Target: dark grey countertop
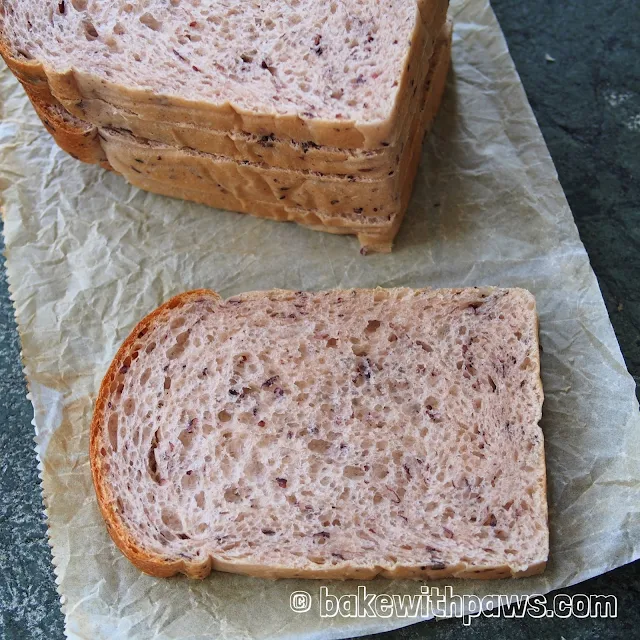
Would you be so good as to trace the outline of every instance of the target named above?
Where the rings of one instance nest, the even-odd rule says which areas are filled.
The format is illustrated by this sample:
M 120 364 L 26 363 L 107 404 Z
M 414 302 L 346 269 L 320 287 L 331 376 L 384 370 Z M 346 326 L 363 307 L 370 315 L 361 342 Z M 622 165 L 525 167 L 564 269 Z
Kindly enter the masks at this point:
M 494 0 L 493 4 L 508 41 L 514 59 L 552 155 L 598 280 L 630 373 L 640 382 L 640 22 L 639 0 Z M 0 283 L 0 443 L 0 637 L 11 639 L 34 638 L 63 639 L 63 626 L 48 547 L 33 440 L 32 407 L 28 401 L 20 361 L 20 346 L 4 276 Z M 565 593 L 614 594 L 618 599 L 618 617 L 613 620 L 589 619 L 478 619 L 466 628 L 457 620 L 421 624 L 375 637 L 381 640 L 414 640 L 425 637 L 445 639 L 488 638 L 492 640 L 547 637 L 561 640 L 640 637 L 640 561 L 568 589 Z

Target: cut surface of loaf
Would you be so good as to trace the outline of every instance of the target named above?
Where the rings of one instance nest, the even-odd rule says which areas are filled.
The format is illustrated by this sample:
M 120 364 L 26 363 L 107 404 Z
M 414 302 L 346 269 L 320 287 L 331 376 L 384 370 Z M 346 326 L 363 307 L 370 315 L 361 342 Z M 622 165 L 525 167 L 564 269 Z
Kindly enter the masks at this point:
M 549 555 L 543 438 L 539 425 L 542 404 L 536 310 L 533 295 L 521 289 L 474 288 L 439 290 L 386 289 L 309 292 L 274 291 L 247 293 L 224 300 L 211 291 L 199 290 L 177 296 L 141 321 L 117 353 L 102 383 L 91 428 L 91 464 L 98 502 L 113 540 L 134 564 L 151 575 L 205 577 L 212 569 L 270 577 L 350 578 L 393 577 L 496 577 L 528 575 L 542 570 Z
M 433 38 L 440 30 L 447 4 L 442 0 L 375 2 L 338 1 L 327 4 L 305 0 L 266 3 L 213 1 L 204 6 L 189 0 L 153 1 L 143 3 L 67 0 L 42 7 L 40 0 L 4 0 L 0 17 L 4 56 L 44 66 L 54 94 L 77 116 L 72 107 L 84 99 L 98 98 L 123 107 L 131 104 L 158 107 L 165 113 L 183 113 L 184 120 L 211 124 L 217 128 L 260 133 L 263 127 L 272 124 L 271 131 L 300 140 L 315 140 L 314 132 L 346 138 L 379 146 L 387 134 L 393 138 L 399 112 L 421 53 L 415 42 L 428 30 Z

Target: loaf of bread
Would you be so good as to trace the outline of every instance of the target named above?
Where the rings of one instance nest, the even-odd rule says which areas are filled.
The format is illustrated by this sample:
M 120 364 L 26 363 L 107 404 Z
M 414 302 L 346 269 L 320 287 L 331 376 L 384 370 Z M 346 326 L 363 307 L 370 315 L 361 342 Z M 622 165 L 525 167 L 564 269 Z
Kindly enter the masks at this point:
M 133 110 L 119 110 L 108 105 L 97 107 L 89 100 L 83 101 L 82 118 L 94 123 L 102 129 L 115 129 L 132 135 L 139 139 L 153 140 L 176 148 L 187 148 L 240 163 L 252 163 L 296 171 L 308 171 L 318 175 L 339 175 L 369 179 L 384 178 L 397 163 L 405 147 L 413 139 L 416 117 L 426 101 L 424 87 L 433 82 L 435 68 L 446 68 L 446 54 L 444 44 L 448 34 L 442 28 L 432 47 L 428 49 L 429 56 L 422 60 L 416 72 L 416 81 L 411 83 L 411 90 L 400 118 L 397 143 L 388 144 L 378 149 L 353 149 L 319 145 L 309 141 L 299 142 L 280 138 L 271 133 L 260 136 L 243 132 L 227 132 L 190 124 L 161 122 L 142 118 Z
M 382 178 L 370 178 L 368 172 L 357 176 L 330 175 L 306 171 L 295 171 L 276 168 L 264 163 L 237 162 L 228 158 L 142 139 L 110 128 L 101 130 L 102 145 L 111 166 L 133 184 L 147 188 L 142 181 L 155 180 L 172 190 L 176 184 L 182 189 L 202 191 L 211 194 L 213 205 L 222 208 L 231 208 L 215 202 L 218 193 L 231 195 L 243 203 L 282 204 L 285 208 L 327 212 L 333 217 L 355 215 L 365 223 L 369 217 L 390 220 L 400 213 L 404 184 L 410 192 L 420 155 L 424 133 L 429 127 L 437 110 L 445 84 L 449 57 L 444 34 L 420 93 L 422 100 L 414 107 L 411 125 L 392 168 Z M 232 206 L 235 211 L 246 207 Z
M 390 252 L 411 197 L 413 183 L 420 160 L 423 135 L 428 131 L 437 112 L 444 88 L 448 68 L 451 31 L 447 28 L 443 33 L 425 86 L 425 101 L 415 117 L 408 145 L 401 156 L 402 166 L 389 172 L 386 181 L 363 180 L 349 176 L 342 178 L 315 175 L 315 186 L 309 187 L 308 177 L 298 172 L 285 172 L 289 180 L 283 181 L 282 172 L 275 172 L 268 183 L 264 171 L 259 178 L 255 167 L 235 166 L 231 170 L 244 173 L 244 180 L 225 180 L 213 173 L 212 168 L 225 169 L 220 161 L 192 150 L 184 150 L 139 140 L 110 129 L 101 129 L 100 140 L 111 167 L 126 177 L 129 182 L 145 190 L 194 201 L 212 206 L 282 221 L 293 221 L 311 228 L 337 234 L 356 235 L 361 245 L 361 252 Z M 306 188 L 292 187 L 295 180 L 305 178 Z M 331 179 L 334 183 L 328 192 L 326 188 Z
M 118 351 L 100 387 L 91 429 L 90 460 L 98 502 L 113 541 L 136 566 L 154 576 L 185 575 L 202 578 L 213 569 L 269 577 L 350 578 L 392 577 L 436 578 L 447 577 L 486 578 L 527 575 L 542 571 L 549 555 L 543 438 L 539 425 L 543 396 L 539 373 L 539 351 L 534 297 L 522 289 L 475 288 L 440 290 L 387 289 L 308 292 L 272 291 L 241 294 L 225 301 L 211 291 L 199 290 L 177 296 L 140 321 Z
M 83 101 L 100 101 L 91 105 L 99 112 L 101 104 L 135 112 L 142 120 L 196 124 L 219 130 L 247 132 L 346 148 L 376 148 L 396 142 L 402 112 L 417 76 L 443 23 L 448 3 L 444 0 L 394 0 L 386 3 L 345 1 L 318 3 L 313 0 L 277 1 L 266 4 L 216 0 L 203 6 L 184 0 L 153 0 L 144 3 L 110 2 L 103 0 L 65 0 L 42 7 L 39 0 L 3 0 L 0 16 L 1 51 L 10 67 L 27 83 L 47 85 L 48 89 L 73 115 L 85 119 Z
M 406 4 L 395 15 L 375 2 L 332 4 L 325 20 L 313 24 L 323 45 L 316 45 L 300 64 L 306 71 L 304 85 L 313 76 L 312 107 L 303 100 L 296 63 L 279 70 L 290 79 L 283 84 L 279 75 L 252 66 L 255 56 L 267 59 L 266 48 L 296 51 L 302 46 L 302 33 L 297 27 L 283 37 L 282 26 L 297 21 L 305 4 L 276 2 L 250 9 L 261 16 L 254 24 L 271 25 L 258 40 L 249 24 L 254 49 L 246 53 L 249 32 L 228 30 L 240 20 L 236 3 L 213 2 L 194 16 L 195 9 L 177 1 L 158 21 L 150 5 L 103 6 L 103 2 L 65 2 L 49 9 L 47 20 L 33 14 L 31 4 L 6 1 L 0 14 L 0 52 L 23 84 L 38 114 L 61 147 L 77 158 L 117 171 L 134 185 L 155 192 L 272 219 L 294 221 L 327 232 L 357 235 L 363 251 L 390 251 L 408 205 L 420 158 L 421 142 L 439 107 L 450 59 L 451 25 L 444 24 L 448 0 L 427 0 Z M 215 46 L 206 50 L 214 81 L 202 70 L 200 39 L 209 34 Z M 196 60 L 197 88 L 181 73 L 181 57 Z M 353 109 L 347 118 L 343 112 L 332 122 L 326 106 L 337 100 Z M 135 78 L 121 67 L 124 53 L 141 63 Z M 150 66 L 140 47 L 146 41 L 165 74 Z M 338 97 L 325 96 L 328 73 L 334 86 L 350 84 Z M 185 35 L 174 25 L 186 16 L 199 26 Z M 369 35 L 362 51 L 355 35 L 366 27 Z M 270 97 L 265 97 L 264 72 L 274 82 Z M 381 72 L 381 51 L 388 51 L 390 66 Z M 384 24 L 397 27 L 393 40 L 380 26 Z M 405 47 L 401 65 L 393 72 L 398 50 Z M 347 69 L 359 69 L 355 82 L 348 83 Z M 340 74 L 335 70 L 348 51 L 349 60 Z M 270 128 L 255 128 L 250 123 L 273 121 Z M 82 43 L 73 49 L 69 38 L 82 35 Z M 306 28 L 317 10 L 305 12 Z M 126 28 L 117 16 L 126 13 Z M 235 115 L 233 122 L 226 118 L 230 109 Z M 361 106 L 354 96 L 367 97 Z

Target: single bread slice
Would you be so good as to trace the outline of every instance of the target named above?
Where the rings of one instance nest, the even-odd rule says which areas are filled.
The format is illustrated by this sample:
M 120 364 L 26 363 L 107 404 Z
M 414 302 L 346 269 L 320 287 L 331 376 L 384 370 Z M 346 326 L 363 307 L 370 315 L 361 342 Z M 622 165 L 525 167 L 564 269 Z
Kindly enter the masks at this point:
M 377 148 L 396 141 L 398 120 L 423 53 L 417 41 L 433 42 L 443 23 L 448 0 L 396 1 L 381 3 L 372 0 L 323 3 L 307 0 L 254 3 L 217 0 L 198 6 L 184 0 L 152 0 L 142 3 L 72 0 L 54 3 L 43 9 L 38 0 L 4 0 L 0 12 L 0 49 L 10 67 L 24 79 L 41 77 L 43 71 L 53 94 L 73 114 L 82 118 L 82 101 L 97 99 L 124 109 L 131 107 L 145 120 L 188 122 L 223 130 L 268 134 L 341 147 Z
M 533 295 L 522 289 L 475 288 L 439 290 L 383 289 L 309 293 L 277 290 L 242 294 L 225 301 L 211 291 L 199 290 L 177 296 L 140 321 L 118 352 L 102 382 L 91 428 L 91 466 L 99 505 L 114 542 L 136 566 L 151 575 L 205 577 L 212 569 L 270 577 L 348 578 L 453 577 L 491 578 L 528 575 L 543 570 L 549 553 L 543 439 L 539 423 L 542 403 L 536 311 Z

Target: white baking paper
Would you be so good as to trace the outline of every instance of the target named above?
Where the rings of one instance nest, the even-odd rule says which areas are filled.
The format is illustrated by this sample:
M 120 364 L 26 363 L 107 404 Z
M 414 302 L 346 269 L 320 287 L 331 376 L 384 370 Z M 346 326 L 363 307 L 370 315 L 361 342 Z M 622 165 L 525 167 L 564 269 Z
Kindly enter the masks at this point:
M 500 285 L 528 287 L 537 297 L 543 349 L 544 417 L 549 487 L 551 554 L 546 574 L 528 579 L 485 582 L 450 581 L 455 593 L 541 593 L 585 580 L 640 556 L 640 421 L 632 377 L 627 372 L 596 281 L 548 153 L 488 0 L 453 1 L 455 28 L 453 65 L 441 113 L 427 143 L 410 210 L 391 255 L 361 256 L 354 238 L 334 236 L 152 195 L 130 187 L 117 175 L 77 162 L 58 149 L 41 126 L 18 83 L 4 67 L 0 73 L 0 195 L 4 209 L 8 276 L 22 341 L 24 364 L 35 413 L 36 438 L 53 555 L 69 638 L 219 638 L 223 640 L 279 638 L 339 638 L 406 625 L 415 618 L 320 619 L 317 606 L 320 583 L 296 580 L 272 581 L 217 573 L 203 582 L 149 578 L 131 566 L 110 541 L 96 505 L 89 469 L 88 429 L 99 382 L 121 341 L 139 319 L 172 295 L 191 288 L 210 287 L 225 296 L 248 290 L 273 288 L 318 289 L 335 287 Z M 367 586 L 379 593 L 419 593 L 420 583 L 376 580 Z M 303 588 L 315 596 L 309 613 L 292 613 L 289 604 L 290 593 Z M 355 593 L 357 581 L 329 584 L 333 594 Z

